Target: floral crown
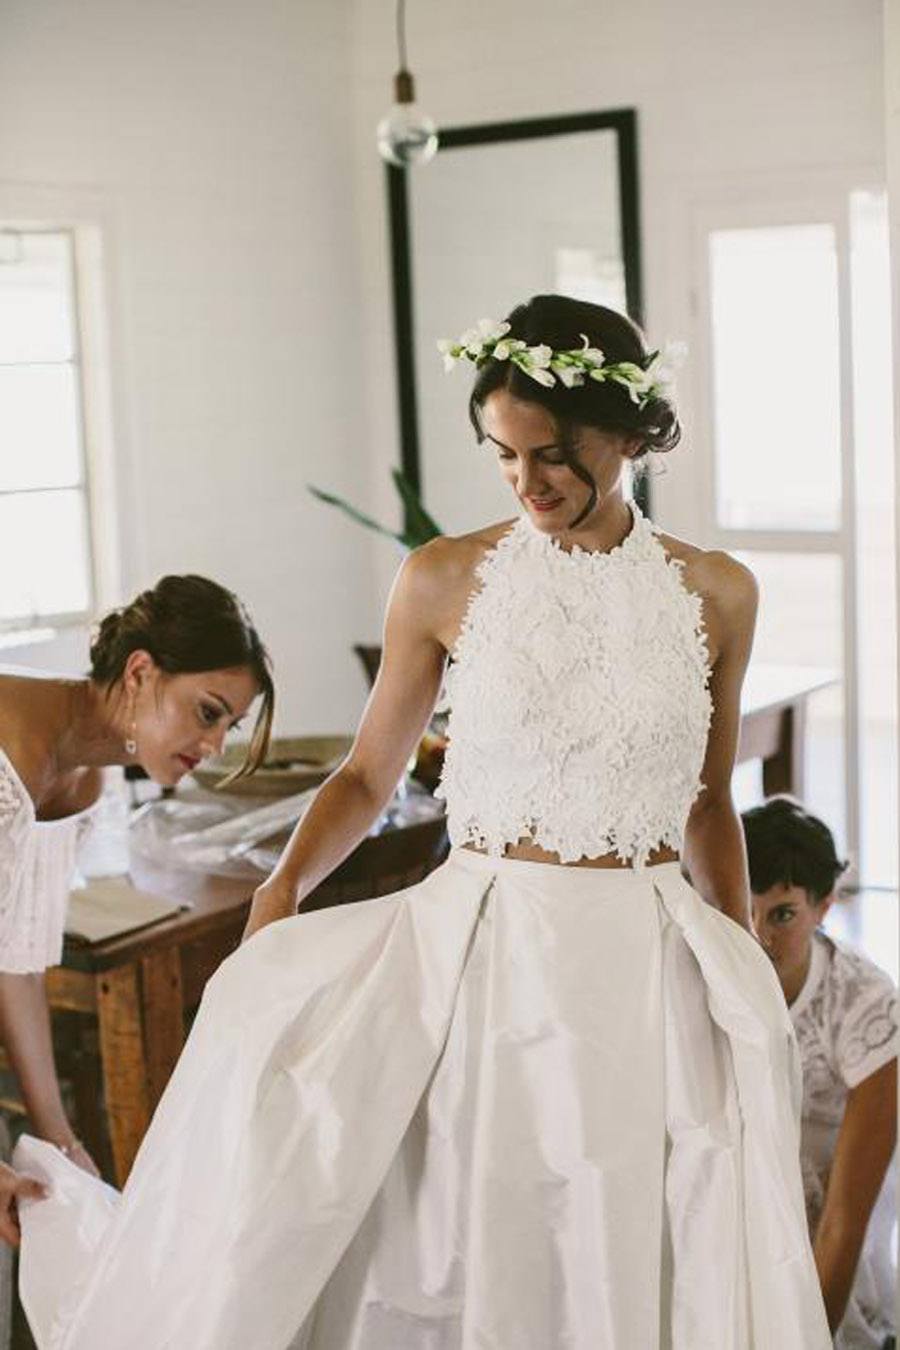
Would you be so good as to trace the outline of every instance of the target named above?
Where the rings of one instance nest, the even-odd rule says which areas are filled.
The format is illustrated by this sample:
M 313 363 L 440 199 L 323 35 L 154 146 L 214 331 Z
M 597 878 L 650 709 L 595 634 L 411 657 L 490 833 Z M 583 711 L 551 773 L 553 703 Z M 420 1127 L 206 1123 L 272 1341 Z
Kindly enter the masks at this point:
M 612 381 L 624 387 L 633 403 L 642 409 L 652 400 L 669 392 L 677 369 L 686 354 L 685 343 L 668 342 L 664 349 L 652 352 L 642 364 L 631 362 L 607 362 L 602 350 L 591 346 L 587 336 L 580 334 L 583 344 L 581 348 L 556 350 L 545 344 L 530 346 L 522 340 L 507 337 L 511 327 L 510 323 L 481 319 L 475 327 L 463 333 L 458 340 L 440 340 L 437 345 L 444 359 L 445 371 L 451 371 L 459 360 L 469 360 L 479 368 L 489 359 L 510 361 L 531 378 L 545 387 L 552 387 L 558 382 L 567 388 L 582 386 L 587 378 L 600 382 Z

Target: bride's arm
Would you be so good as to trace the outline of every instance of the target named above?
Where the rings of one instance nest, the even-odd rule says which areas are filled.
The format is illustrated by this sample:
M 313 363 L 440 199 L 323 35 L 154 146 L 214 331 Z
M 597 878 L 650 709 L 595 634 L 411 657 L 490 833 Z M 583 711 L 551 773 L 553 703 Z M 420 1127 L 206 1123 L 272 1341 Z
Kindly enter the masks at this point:
M 731 781 L 740 730 L 740 694 L 752 646 L 758 599 L 756 580 L 747 568 L 724 554 L 708 555 L 707 566 L 711 570 L 707 590 L 714 605 L 719 649 L 710 680 L 713 709 L 702 776 L 703 789 L 690 813 L 685 835 L 684 861 L 695 889 L 710 903 L 752 933 L 745 845 L 742 827 L 731 796 Z
M 295 830 L 272 876 L 256 890 L 244 938 L 264 925 L 294 913 L 303 900 L 356 847 L 390 799 L 429 720 L 440 689 L 446 652 L 435 634 L 436 618 L 445 599 L 440 563 L 450 541 L 437 540 L 407 557 L 396 579 L 388 605 L 380 670 L 350 753 L 338 770 L 323 784 L 307 814 Z

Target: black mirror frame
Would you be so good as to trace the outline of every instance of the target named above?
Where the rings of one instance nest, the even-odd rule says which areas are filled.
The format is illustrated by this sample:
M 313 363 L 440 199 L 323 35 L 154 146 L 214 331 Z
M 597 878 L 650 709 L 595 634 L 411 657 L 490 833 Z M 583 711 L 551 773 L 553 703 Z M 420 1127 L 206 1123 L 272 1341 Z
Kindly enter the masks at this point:
M 439 150 L 546 137 L 598 130 L 613 130 L 617 135 L 620 223 L 627 312 L 638 324 L 643 325 L 643 299 L 641 263 L 637 146 L 637 114 L 633 108 L 449 128 L 439 131 Z M 421 491 L 421 475 L 417 395 L 415 378 L 411 230 L 406 174 L 410 171 L 386 164 L 392 280 L 397 400 L 402 471 L 417 493 Z M 650 514 L 648 477 L 640 475 L 635 482 L 634 496 L 645 514 Z M 415 172 L 429 172 L 427 167 Z

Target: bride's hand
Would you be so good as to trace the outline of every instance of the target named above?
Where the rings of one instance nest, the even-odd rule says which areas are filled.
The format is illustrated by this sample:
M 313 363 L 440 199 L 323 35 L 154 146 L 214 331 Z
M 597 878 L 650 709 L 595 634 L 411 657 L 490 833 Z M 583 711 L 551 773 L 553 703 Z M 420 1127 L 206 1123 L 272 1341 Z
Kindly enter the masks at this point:
M 261 928 L 270 923 L 292 915 L 296 913 L 296 897 L 293 889 L 274 877 L 270 877 L 267 881 L 261 884 L 254 893 L 249 916 L 242 938 L 244 942 Z
M 18 1201 L 23 1198 L 34 1199 L 46 1199 L 49 1191 L 41 1182 L 17 1172 L 12 1168 L 4 1164 L 0 1164 L 0 1239 L 13 1247 L 19 1246 L 20 1232 L 18 1217 Z

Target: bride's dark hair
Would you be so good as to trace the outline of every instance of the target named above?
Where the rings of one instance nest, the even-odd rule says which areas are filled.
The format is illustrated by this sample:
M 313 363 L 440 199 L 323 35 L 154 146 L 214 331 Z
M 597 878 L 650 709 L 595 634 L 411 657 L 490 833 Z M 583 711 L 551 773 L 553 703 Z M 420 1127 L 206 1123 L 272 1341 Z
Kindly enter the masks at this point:
M 488 395 L 502 388 L 519 400 L 539 404 L 551 415 L 558 429 L 560 447 L 571 470 L 592 489 L 590 501 L 573 524 L 577 525 L 595 508 L 597 492 L 593 479 L 577 458 L 579 428 L 586 427 L 635 437 L 640 445 L 633 460 L 641 460 L 649 453 L 666 453 L 677 445 L 682 434 L 677 412 L 670 399 L 660 394 L 639 407 L 631 401 L 627 389 L 613 381 L 598 382 L 587 378 L 583 385 L 568 389 L 559 382 L 550 387 L 542 386 L 509 360 L 487 359 L 479 370 L 469 399 L 469 416 L 479 441 L 485 437 L 480 414 Z M 600 348 L 609 363 L 631 362 L 644 367 L 651 354 L 638 327 L 628 317 L 608 308 L 562 295 L 539 295 L 515 307 L 507 317 L 511 337 L 525 341 L 529 346 L 545 344 L 557 350 L 581 348 L 584 334 L 592 347 Z

